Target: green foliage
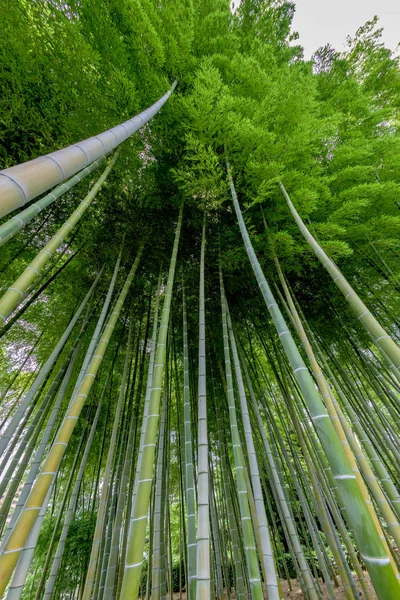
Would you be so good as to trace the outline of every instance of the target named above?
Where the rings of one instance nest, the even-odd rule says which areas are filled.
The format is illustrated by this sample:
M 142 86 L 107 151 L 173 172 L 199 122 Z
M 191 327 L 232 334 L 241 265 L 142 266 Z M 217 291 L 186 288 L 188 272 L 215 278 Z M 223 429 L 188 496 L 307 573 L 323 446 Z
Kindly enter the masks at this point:
M 45 332 L 34 354 L 36 363 L 18 376 L 7 396 L 6 410 L 49 354 L 101 266 L 105 268 L 93 309 L 98 312 L 123 238 L 123 266 L 117 282 L 118 290 L 141 240 L 146 240 L 143 262 L 127 309 L 141 315 L 162 266 L 165 271 L 172 244 L 178 207 L 185 198 L 184 220 L 178 265 L 187 280 L 191 357 L 196 356 L 199 241 L 204 210 L 207 226 L 206 266 L 207 322 L 214 345 L 219 346 L 220 322 L 217 271 L 221 260 L 232 314 L 242 323 L 241 334 L 259 339 L 258 324 L 270 331 L 266 347 L 273 353 L 273 340 L 235 220 L 226 179 L 225 148 L 230 161 L 246 223 L 268 280 L 277 281 L 272 248 L 313 327 L 334 343 L 351 320 L 332 285 L 297 230 L 279 190 L 278 181 L 282 179 L 298 211 L 325 250 L 379 311 L 381 299 L 394 315 L 398 313 L 400 210 L 400 63 L 382 43 L 376 19 L 360 28 L 343 54 L 327 46 L 317 51 L 312 61 L 305 62 L 291 27 L 295 3 L 284 0 L 243 0 L 233 13 L 229 0 L 1 0 L 0 67 L 0 168 L 5 168 L 84 139 L 121 122 L 153 103 L 178 78 L 177 90 L 159 114 L 123 147 L 117 165 L 71 242 L 58 253 L 49 275 L 75 250 L 80 252 L 0 343 L 0 393 L 6 392 L 20 364 L 18 354 L 27 352 L 41 332 Z M 3 293 L 76 207 L 98 175 L 97 171 L 24 229 L 1 250 L 0 267 Z M 69 592 L 81 576 L 90 553 L 94 514 L 86 507 L 73 522 L 56 591 L 61 596 Z M 101 379 L 115 366 L 113 386 L 99 421 L 108 441 L 123 360 L 119 351 L 124 335 L 122 324 L 109 349 Z M 178 573 L 180 521 L 178 461 L 173 449 L 171 467 L 173 581 Z M 28 586 L 36 587 L 54 525 L 54 517 L 46 516 Z M 97 474 L 102 438 L 97 434 L 85 476 L 93 480 Z M 272 370 L 258 344 L 248 349 L 269 375 Z M 79 427 L 64 462 L 66 474 L 71 467 L 81 431 Z M 174 306 L 174 335 L 180 343 L 180 312 Z M 63 472 L 54 502 L 59 507 L 67 478 Z M 328 299 L 342 310 L 341 322 L 327 310 Z M 94 327 L 92 321 L 81 344 L 86 349 Z M 210 408 L 210 429 L 214 437 L 217 424 Z M 83 495 L 92 493 L 84 483 Z M 70 339 L 59 362 L 70 348 Z

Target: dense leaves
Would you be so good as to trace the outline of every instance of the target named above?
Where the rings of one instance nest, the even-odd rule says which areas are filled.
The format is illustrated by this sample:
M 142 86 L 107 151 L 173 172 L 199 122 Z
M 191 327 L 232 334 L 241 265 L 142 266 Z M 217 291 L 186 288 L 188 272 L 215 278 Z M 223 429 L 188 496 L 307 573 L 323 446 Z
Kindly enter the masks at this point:
M 400 207 L 400 72 L 398 59 L 382 44 L 377 19 L 359 28 L 343 54 L 328 46 L 317 50 L 311 61 L 305 61 L 291 26 L 295 5 L 285 0 L 243 0 L 235 10 L 227 0 L 0 0 L 0 168 L 5 168 L 69 145 L 124 121 L 157 100 L 178 79 L 177 89 L 159 114 L 122 147 L 118 163 L 77 230 L 57 252 L 43 281 L 29 291 L 30 295 L 76 251 L 74 257 L 1 340 L 0 396 L 4 397 L 2 420 L 48 355 L 102 266 L 105 270 L 90 311 L 99 311 L 121 246 L 123 271 L 116 281 L 119 290 L 142 240 L 146 249 L 123 318 L 135 313 L 138 357 L 144 346 L 146 316 L 160 270 L 166 274 L 180 204 L 185 205 L 175 287 L 179 296 L 183 275 L 188 293 L 188 319 L 191 363 L 197 351 L 198 276 L 202 219 L 206 214 L 206 319 L 213 353 L 222 351 L 218 279 L 218 266 L 222 263 L 228 302 L 242 340 L 269 375 L 283 357 L 267 362 L 263 351 L 276 352 L 274 338 L 241 240 L 228 189 L 225 158 L 228 154 L 244 216 L 256 253 L 271 284 L 278 281 L 272 255 L 276 254 L 290 285 L 313 330 L 334 354 L 345 356 L 349 349 L 338 344 L 344 327 L 366 345 L 370 342 L 299 232 L 277 185 L 282 180 L 297 210 L 325 251 L 334 259 L 379 320 L 398 336 Z M 72 212 L 99 175 L 98 170 L 29 224 L 0 251 L 1 292 L 5 291 Z M 100 420 L 83 487 L 83 497 L 92 493 L 89 482 L 96 479 L 105 462 L 104 446 L 109 438 L 121 376 L 126 330 L 121 318 L 100 376 L 111 372 L 113 380 Z M 62 573 L 57 583 L 57 594 L 67 593 L 82 578 L 94 527 L 92 508 L 79 507 L 69 533 Z M 35 585 L 55 519 L 49 514 L 45 520 L 27 587 Z M 58 506 L 83 428 L 80 424 L 63 461 L 53 505 Z M 171 509 L 173 559 L 180 562 L 178 500 Z M 173 329 L 179 364 L 182 335 L 179 301 L 173 300 Z M 211 451 L 218 453 L 217 430 L 213 406 L 209 405 Z M 174 455 L 170 494 L 179 497 L 178 457 Z M 16 378 L 22 359 L 40 336 L 32 358 Z M 85 348 L 95 326 L 91 320 L 82 339 Z M 172 413 L 171 431 L 179 431 L 178 414 Z M 216 377 L 220 365 L 207 356 Z M 283 548 L 277 560 L 280 566 L 288 549 Z M 216 396 L 224 395 L 218 380 Z M 71 348 L 70 339 L 62 356 Z

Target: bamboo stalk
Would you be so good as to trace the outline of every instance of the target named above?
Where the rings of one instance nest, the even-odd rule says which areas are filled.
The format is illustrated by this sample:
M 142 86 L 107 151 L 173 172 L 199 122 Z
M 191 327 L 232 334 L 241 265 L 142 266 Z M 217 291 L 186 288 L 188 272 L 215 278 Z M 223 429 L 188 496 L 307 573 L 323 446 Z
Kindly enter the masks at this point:
M 198 379 L 198 433 L 197 456 L 197 511 L 198 515 L 197 524 L 197 553 L 196 576 L 196 600 L 208 600 L 210 596 L 210 578 L 211 574 L 210 553 L 210 527 L 209 504 L 209 482 L 207 412 L 206 379 L 206 356 L 205 333 L 204 263 L 205 257 L 205 214 L 204 212 L 201 243 L 199 301 L 199 356 Z
M 62 149 L 19 165 L 8 168 L 0 172 L 0 216 L 4 216 L 19 207 L 24 205 L 37 196 L 70 177 L 88 165 L 111 151 L 137 131 L 155 115 L 166 102 L 176 87 L 176 80 L 170 90 L 151 106 L 131 119 L 107 131 Z
M 400 349 L 375 318 L 353 289 L 337 267 L 324 251 L 309 231 L 296 210 L 286 190 L 281 182 L 279 182 L 280 188 L 284 196 L 288 206 L 302 234 L 323 266 L 327 271 L 354 311 L 359 321 L 371 336 L 376 346 L 390 362 L 394 367 L 393 372 L 398 380 L 400 380 Z

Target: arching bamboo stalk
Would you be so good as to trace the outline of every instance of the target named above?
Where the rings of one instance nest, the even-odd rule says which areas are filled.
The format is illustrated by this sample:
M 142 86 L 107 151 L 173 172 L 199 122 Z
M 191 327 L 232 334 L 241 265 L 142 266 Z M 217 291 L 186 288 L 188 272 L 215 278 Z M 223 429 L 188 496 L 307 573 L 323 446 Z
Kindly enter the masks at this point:
M 24 205 L 34 198 L 73 175 L 88 165 L 111 151 L 137 131 L 156 114 L 169 98 L 176 86 L 176 80 L 170 90 L 165 94 L 154 104 L 131 119 L 103 133 L 49 154 L 19 165 L 0 171 L 0 216 L 4 216 L 19 207 Z

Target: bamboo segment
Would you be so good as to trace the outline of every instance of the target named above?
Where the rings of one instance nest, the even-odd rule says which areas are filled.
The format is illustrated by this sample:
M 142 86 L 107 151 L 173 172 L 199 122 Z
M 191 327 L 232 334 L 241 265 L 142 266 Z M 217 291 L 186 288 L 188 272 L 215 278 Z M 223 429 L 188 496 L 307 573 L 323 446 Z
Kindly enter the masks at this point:
M 341 499 L 345 508 L 349 525 L 353 531 L 356 542 L 365 562 L 375 589 L 380 600 L 390 600 L 400 594 L 400 585 L 388 555 L 383 545 L 350 465 L 308 370 L 301 356 L 266 280 L 251 243 L 240 209 L 229 166 L 227 163 L 229 180 L 235 210 L 245 247 L 259 286 L 296 379 L 301 390 L 315 428 L 329 462 L 337 488 L 337 494 Z
M 165 444 L 166 414 L 167 394 L 165 388 L 161 413 L 159 438 L 158 443 L 158 449 L 156 479 L 155 491 L 154 514 L 153 552 L 152 573 L 152 600 L 159 600 L 166 594 L 162 594 L 162 590 L 165 586 L 165 567 L 164 563 L 165 529 L 165 477 L 166 475 L 164 467 L 165 459 Z
M 49 154 L 10 168 L 0 171 L 0 218 L 19 207 L 23 206 L 34 198 L 73 175 L 94 161 L 107 154 L 137 131 L 158 112 L 168 99 L 174 90 L 177 82 L 175 81 L 170 90 L 151 106 L 131 119 L 103 133 Z
M 57 471 L 82 409 L 85 403 L 105 354 L 110 339 L 137 269 L 143 249 L 143 244 L 139 250 L 135 260 L 116 303 L 115 308 L 108 320 L 99 343 L 80 387 L 79 393 L 75 395 L 37 479 L 33 486 L 19 519 L 9 537 L 0 557 L 0 593 L 3 593 L 11 576 L 28 535 L 33 527 L 37 516 Z
M 157 288 L 154 315 L 153 329 L 149 362 L 148 373 L 142 423 L 140 440 L 135 479 L 137 481 L 139 475 L 143 452 L 143 446 L 147 423 L 147 417 L 149 413 L 149 407 L 151 395 L 155 356 L 156 352 L 157 336 L 159 313 L 160 292 L 162 280 L 160 272 Z M 133 490 L 132 506 L 135 504 L 136 489 Z
M 137 436 L 137 413 L 142 397 L 141 393 L 144 381 L 145 354 L 147 349 L 148 331 L 150 324 L 151 296 L 149 302 L 145 335 L 139 372 L 139 382 L 136 391 L 136 398 L 134 402 L 132 398 L 135 387 L 136 374 L 138 370 L 138 358 L 140 343 L 136 343 L 136 351 L 134 371 L 130 389 L 127 386 L 126 397 L 126 402 L 129 402 L 129 406 L 127 418 L 127 424 L 128 422 L 126 446 L 122 450 L 124 455 L 122 468 L 121 481 L 118 492 L 118 499 L 116 509 L 115 517 L 112 524 L 112 532 L 110 548 L 110 554 L 108 562 L 103 597 L 107 599 L 120 596 L 117 589 L 118 581 L 118 574 L 117 570 L 118 562 L 122 562 L 124 558 L 124 541 L 126 538 L 126 524 L 128 521 L 128 510 L 126 512 L 125 523 L 123 523 L 125 507 L 128 509 L 127 501 L 129 494 L 127 495 L 128 484 L 132 483 L 133 463 L 134 454 Z M 140 321 L 138 334 L 141 340 L 141 323 Z M 120 553 L 121 539 L 122 541 L 122 548 Z
M 46 558 L 42 570 L 41 577 L 38 584 L 34 600 L 38 600 L 42 598 L 43 588 L 46 578 L 49 565 L 56 541 L 59 527 L 61 523 L 66 505 L 69 499 L 70 493 L 75 476 L 75 472 L 80 458 L 81 452 L 86 434 L 86 425 L 82 431 L 81 436 L 71 469 L 67 483 L 64 489 L 63 497 L 59 507 L 57 516 L 52 535 L 47 550 Z
M 24 436 L 19 442 L 19 446 L 14 454 L 7 470 L 4 474 L 1 484 L 1 496 L 3 499 L 0 511 L 0 532 L 2 533 L 8 514 L 8 512 L 17 489 L 21 482 L 27 465 L 33 452 L 38 438 L 42 431 L 42 428 L 51 405 L 56 390 L 52 389 L 44 398 Z M 59 379 L 58 384 L 61 380 L 64 372 L 62 372 Z M 3 494 L 9 484 L 7 492 L 4 497 Z
M 129 600 L 138 596 L 143 560 L 143 553 L 145 541 L 148 513 L 153 477 L 155 449 L 157 435 L 162 384 L 166 355 L 166 346 L 173 286 L 180 233 L 182 224 L 183 208 L 183 203 L 180 209 L 165 296 L 155 361 L 148 416 L 147 415 L 142 457 L 136 488 L 135 500 L 132 510 L 124 574 L 120 595 L 120 600 Z
M 53 191 L 34 203 L 30 204 L 30 206 L 0 226 L 0 248 L 8 241 L 21 229 L 41 212 L 65 193 L 71 189 L 91 173 L 105 160 L 105 156 L 95 161 L 64 183 L 56 187 Z
M 221 419 L 218 419 L 220 426 L 218 431 L 221 469 L 223 490 L 230 536 L 232 543 L 232 558 L 235 572 L 236 586 L 236 592 L 238 600 L 244 600 L 246 597 L 244 584 L 244 580 L 242 564 L 239 547 L 239 536 L 235 518 L 231 496 L 231 491 L 228 479 L 228 470 L 225 443 L 224 443 Z
M 7 595 L 7 600 L 20 600 L 32 560 L 34 552 L 49 501 L 54 489 L 54 480 L 48 490 L 39 511 L 36 519 L 23 547 L 17 566 L 13 573 L 13 577 Z
M 198 392 L 198 486 L 197 509 L 198 513 L 197 532 L 197 555 L 196 578 L 196 600 L 208 600 L 210 596 L 210 528 L 209 503 L 209 483 L 207 413 L 206 382 L 206 361 L 205 328 L 204 270 L 205 248 L 205 217 L 204 215 L 202 231 L 200 266 L 199 313 L 199 351 Z
M 259 408 L 256 401 L 253 390 L 248 379 L 250 396 L 258 424 L 267 458 L 273 486 L 278 502 L 279 509 L 283 516 L 282 523 L 285 523 L 287 534 L 287 538 L 293 549 L 293 555 L 298 566 L 299 579 L 302 581 L 307 596 L 313 600 L 317 598 L 317 594 L 309 567 L 306 560 L 298 535 L 294 521 L 291 514 L 290 507 L 284 487 L 281 482 L 275 462 L 264 427 Z
M 280 187 L 290 210 L 302 234 L 323 266 L 332 278 L 336 285 L 343 294 L 357 316 L 357 318 L 365 328 L 370 335 L 375 344 L 385 358 L 389 360 L 395 367 L 393 371 L 400 381 L 400 349 L 375 318 L 353 289 L 340 271 L 311 234 L 299 215 L 290 199 L 282 183 L 280 182 Z
M 0 300 L 0 325 L 3 325 L 5 321 L 12 312 L 20 303 L 25 292 L 32 283 L 36 280 L 44 266 L 54 254 L 61 244 L 65 242 L 71 232 L 91 204 L 110 173 L 118 157 L 118 149 L 100 177 L 78 207 L 69 218 L 40 252 L 14 283 L 9 287 L 7 291 Z
M 184 427 L 185 469 L 187 524 L 187 574 L 188 582 L 187 591 L 189 600 L 194 600 L 196 592 L 196 567 L 197 555 L 196 532 L 196 516 L 193 457 L 191 419 L 189 372 L 188 337 L 187 328 L 187 315 L 185 290 L 183 286 L 182 294 L 183 318 L 183 355 L 184 377 Z

